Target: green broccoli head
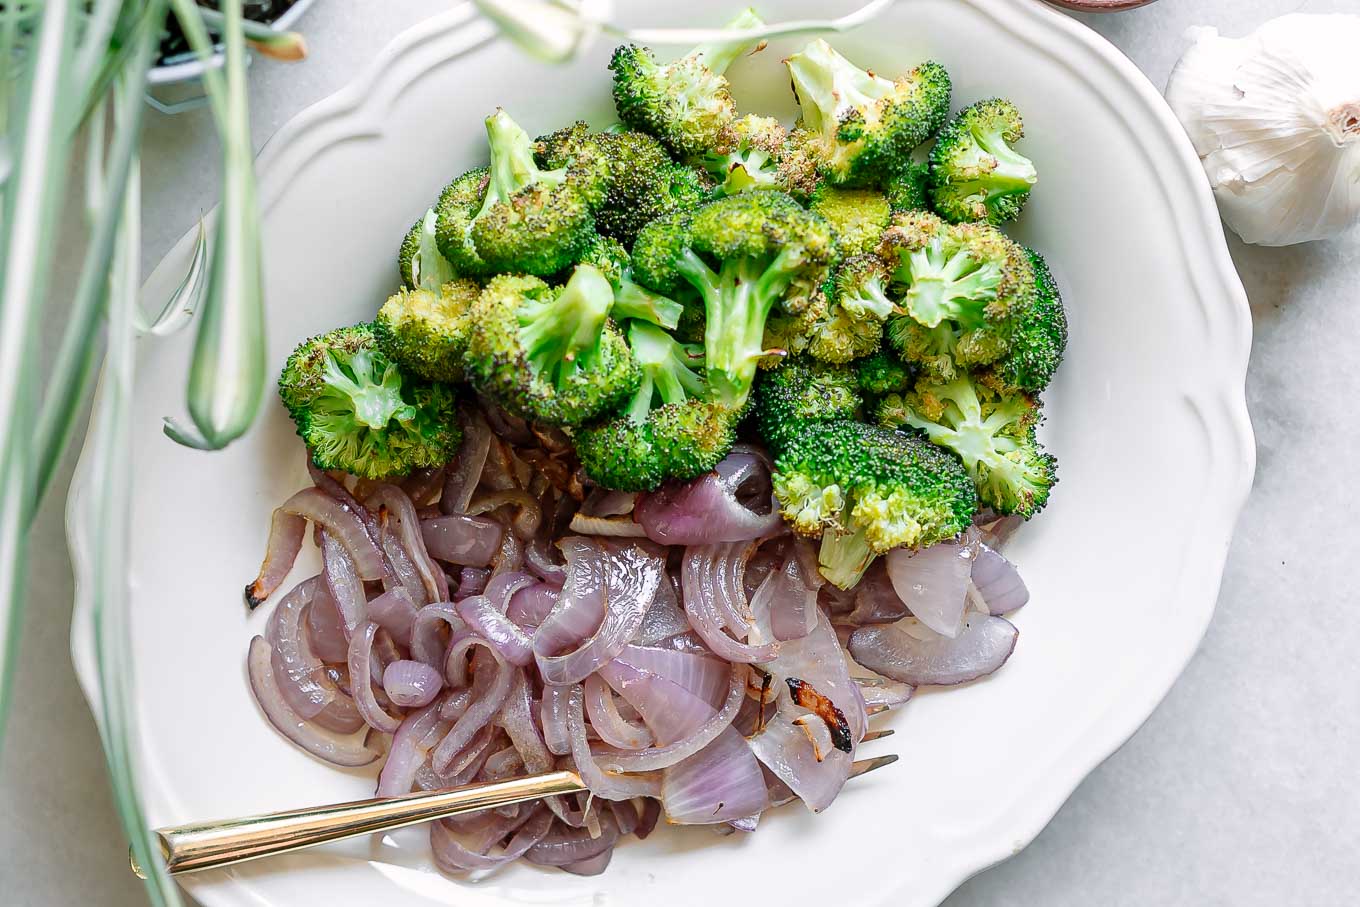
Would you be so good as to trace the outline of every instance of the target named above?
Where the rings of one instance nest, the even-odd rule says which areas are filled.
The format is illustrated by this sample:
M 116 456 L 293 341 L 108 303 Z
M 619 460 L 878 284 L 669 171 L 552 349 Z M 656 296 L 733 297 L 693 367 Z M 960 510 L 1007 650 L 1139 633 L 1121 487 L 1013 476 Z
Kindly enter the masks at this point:
M 736 118 L 736 107 L 723 72 L 743 53 L 754 46 L 754 41 L 739 40 L 697 47 L 679 60 L 667 64 L 658 63 L 649 49 L 635 45 L 624 45 L 616 48 L 609 66 L 613 74 L 613 94 L 619 119 L 629 127 L 655 136 L 673 153 L 683 159 L 700 155 L 719 144 L 722 133 Z M 754 28 L 764 24 L 753 10 L 747 9 L 725 27 L 734 30 Z
M 925 211 L 930 209 L 929 186 L 930 169 L 928 164 L 908 161 L 884 179 L 883 190 L 888 200 L 892 212 Z
M 699 162 L 716 182 L 715 195 L 733 195 L 752 190 L 777 189 L 802 198 L 813 192 L 817 184 L 816 164 L 807 151 L 803 143 L 791 141 L 789 131 L 775 118 L 750 114 L 737 119 L 721 132 L 718 142 L 699 157 Z
M 944 128 L 930 155 L 931 194 L 935 210 L 952 222 L 982 221 L 998 224 L 1017 218 L 1038 178 L 1033 162 L 1011 147 L 1023 136 L 1023 120 L 1015 105 L 1006 100 L 992 99 L 978 102 L 964 109 Z
M 799 534 L 823 538 L 819 559 L 823 576 L 841 588 L 853 587 L 875 557 L 897 547 L 925 547 L 957 534 L 969 525 L 977 506 L 977 494 L 967 473 L 954 455 L 920 438 L 855 421 L 805 424 L 804 430 L 791 438 L 775 461 L 774 490 L 784 517 Z
M 373 325 L 373 332 L 380 350 L 409 374 L 428 381 L 455 383 L 463 381 L 463 357 L 466 350 L 470 328 L 470 310 L 481 291 L 481 286 L 471 279 L 451 280 L 436 291 L 421 288 L 412 290 L 402 289 L 388 299 L 380 309 Z
M 703 301 L 706 375 L 715 401 L 737 410 L 745 404 L 759 360 L 767 353 L 762 341 L 768 318 L 777 305 L 798 313 L 823 281 L 834 254 L 831 228 L 824 219 L 805 210 L 785 192 L 770 191 L 739 194 L 713 201 L 686 215 L 659 219 L 643 229 L 634 248 L 633 267 L 640 281 L 655 290 L 686 301 L 695 295 Z
M 861 401 L 854 371 L 850 367 L 819 362 L 802 357 L 794 357 L 762 375 L 757 383 L 753 414 L 757 431 L 771 453 L 777 456 L 791 439 L 803 430 L 807 423 L 858 419 Z
M 810 355 L 825 362 L 843 363 L 864 357 L 878 350 L 882 343 L 885 322 L 897 309 L 887 294 L 890 272 L 884 261 L 871 253 L 850 258 L 841 263 L 832 282 L 827 312 L 810 327 L 807 350 Z
M 574 434 L 577 455 L 587 475 L 603 487 L 626 491 L 649 491 L 668 480 L 687 480 L 710 470 L 732 449 L 739 413 L 708 400 L 701 348 L 679 343 L 659 327 L 643 322 L 633 322 L 629 327 L 629 344 L 642 376 L 638 389 L 619 415 L 577 429 Z
M 614 289 L 615 298 L 611 314 L 618 321 L 638 319 L 669 329 L 675 329 L 684 313 L 684 306 L 679 301 L 650 290 L 634 280 L 630 254 L 625 247 L 615 239 L 597 235 L 583 252 L 580 263 L 592 265 L 604 274 Z M 563 281 L 570 278 L 568 274 L 561 277 Z
M 825 178 L 842 185 L 872 185 L 903 168 L 912 150 L 937 130 L 944 121 L 950 104 L 951 82 L 947 71 L 937 63 L 927 62 L 894 81 L 883 78 L 856 66 L 819 38 L 786 60 L 801 110 L 800 125 L 809 149 Z
M 706 200 L 709 194 L 698 174 L 674 162 L 656 139 L 642 132 L 624 130 L 592 133 L 584 122 L 580 122 L 536 141 L 539 164 L 551 168 L 576 167 L 581 173 L 580 181 L 591 201 L 597 232 L 630 245 L 643 225 L 654 219 L 676 210 L 688 210 Z
M 543 171 L 534 160 L 533 143 L 525 131 L 501 108 L 485 120 L 491 155 L 490 168 L 465 174 L 447 188 L 439 200 L 437 232 L 440 250 L 459 272 L 473 276 L 509 272 L 549 275 L 575 262 L 595 230 L 591 204 L 600 198 L 587 170 L 571 167 Z
M 1047 387 L 1063 358 L 1068 336 L 1068 325 L 1060 292 L 1047 263 L 1039 253 L 1026 249 L 1035 277 L 1035 292 L 1034 301 L 1028 312 L 1016 320 L 1007 353 L 990 367 L 987 380 L 1005 392 L 1024 391 L 1036 394 Z
M 920 382 L 911 393 L 889 395 L 881 400 L 874 415 L 879 424 L 890 427 L 906 426 L 918 430 L 936 444 L 957 453 L 975 483 L 980 500 L 1000 514 L 1015 514 L 1028 519 L 1044 507 L 1057 480 L 1055 458 L 1043 451 L 1036 438 L 1036 428 L 1042 416 L 1038 400 L 1024 393 L 1001 393 L 965 376 L 946 383 Z
M 404 475 L 415 469 L 443 465 L 454 455 L 461 441 L 453 392 L 444 385 L 422 382 L 405 373 L 378 348 L 372 326 L 360 325 L 338 329 L 302 342 L 289 357 L 278 380 L 280 396 L 316 464 L 319 468 L 341 470 L 363 478 L 375 479 Z
M 887 349 L 880 349 L 856 363 L 858 383 L 862 392 L 875 398 L 891 393 L 901 393 L 907 391 L 914 382 L 911 367 Z
M 893 225 L 886 232 L 878 253 L 892 268 L 893 288 L 902 290 L 899 310 L 906 314 L 888 322 L 888 339 L 906 360 L 919 364 L 928 375 L 948 381 L 961 369 L 993 363 L 1007 352 L 1014 323 L 1028 312 L 1034 297 L 1034 273 L 1024 249 L 987 224 L 949 225 L 936 216 L 921 211 L 894 214 Z
M 813 193 L 808 202 L 809 209 L 826 218 L 835 232 L 837 252 L 847 258 L 873 252 L 881 242 L 883 233 L 889 224 L 892 211 L 886 196 L 877 190 L 842 188 L 823 183 Z
M 537 278 L 523 275 L 501 275 L 491 280 L 473 305 L 465 368 L 474 385 L 514 414 L 549 425 L 576 426 L 612 409 L 635 391 L 641 378 L 623 337 L 609 319 L 614 292 L 606 277 L 593 266 L 580 265 L 565 285 L 556 288 Z

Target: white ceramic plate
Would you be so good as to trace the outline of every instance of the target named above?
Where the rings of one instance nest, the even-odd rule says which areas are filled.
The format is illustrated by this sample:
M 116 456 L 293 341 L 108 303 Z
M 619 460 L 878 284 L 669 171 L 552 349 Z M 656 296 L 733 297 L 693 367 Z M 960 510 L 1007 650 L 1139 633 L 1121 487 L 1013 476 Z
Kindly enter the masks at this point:
M 1062 480 L 1050 510 L 1020 534 L 1013 549 L 1033 592 L 1013 661 L 985 683 L 920 695 L 893 723 L 900 763 L 854 784 L 822 817 L 789 808 L 771 816 L 755 835 L 718 839 L 706 830 L 670 830 L 622 847 L 605 875 L 586 879 L 519 866 L 474 886 L 455 883 L 431 871 L 420 833 L 298 855 L 184 880 L 206 907 L 544 904 L 688 906 L 704 896 L 731 903 L 934 906 L 965 878 L 1026 846 L 1085 775 L 1144 722 L 1191 656 L 1211 616 L 1231 531 L 1253 475 L 1253 445 L 1242 391 L 1250 337 L 1249 315 L 1199 163 L 1161 97 L 1127 60 L 1092 32 L 1031 0 L 912 0 L 837 43 L 851 58 L 888 74 L 932 56 L 954 73 L 958 101 L 1005 93 L 1023 109 L 1042 179 L 1017 234 L 1052 261 L 1071 307 L 1071 350 L 1049 399 L 1046 441 L 1062 461 Z M 144 349 L 135 406 L 136 530 L 132 556 L 138 697 L 150 820 L 162 824 L 369 796 L 374 773 L 333 770 L 292 747 L 267 726 L 250 697 L 242 665 L 248 639 L 262 629 L 269 607 L 247 616 L 239 591 L 258 566 L 272 507 L 306 482 L 300 443 L 272 399 L 256 429 L 224 453 L 207 455 L 175 446 L 160 434 L 161 416 L 180 412 L 190 338 Z M 463 5 L 401 36 L 352 86 L 296 117 L 260 156 L 271 362 L 278 366 L 299 338 L 368 317 L 395 284 L 394 255 L 400 237 L 449 177 L 479 162 L 482 115 L 503 104 L 531 131 L 548 130 L 577 115 L 610 121 L 606 46 L 566 69 L 528 62 Z M 734 67 L 735 94 L 745 108 L 793 113 L 777 46 Z M 161 300 L 183 272 L 193 241 L 187 237 L 151 278 L 147 294 Z M 690 0 L 678 24 L 717 23 L 731 14 L 732 1 Z M 780 16 L 826 15 L 824 1 L 781 2 Z M 89 652 L 79 644 L 75 654 L 87 689 L 94 688 Z M 632 9 L 634 21 L 667 15 Z

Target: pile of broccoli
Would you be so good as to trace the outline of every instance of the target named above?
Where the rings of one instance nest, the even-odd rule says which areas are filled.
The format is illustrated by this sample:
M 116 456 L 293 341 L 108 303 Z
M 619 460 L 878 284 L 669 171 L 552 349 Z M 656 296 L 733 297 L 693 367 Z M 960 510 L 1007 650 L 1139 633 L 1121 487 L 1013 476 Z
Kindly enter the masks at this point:
M 922 547 L 962 532 L 980 508 L 1029 518 L 1044 506 L 1056 480 L 1055 461 L 1036 441 L 1043 392 L 1062 359 L 1068 330 L 1058 288 L 1043 258 L 1007 237 L 1001 227 L 1020 215 L 1038 174 L 1018 148 L 1024 123 L 1009 100 L 983 100 L 950 117 L 951 78 L 935 61 L 891 68 L 895 78 L 856 64 L 819 39 L 783 60 L 801 113 L 794 124 L 741 110 L 724 73 L 763 44 L 734 38 L 662 63 L 643 46 L 619 46 L 610 61 L 618 123 L 599 130 L 578 121 L 535 139 L 503 109 L 486 118 L 487 162 L 454 178 L 408 232 L 397 255 L 401 285 L 370 322 L 309 339 L 288 359 L 280 391 L 318 466 L 376 479 L 447 461 L 460 439 L 454 396 L 476 394 L 525 419 L 567 433 L 587 479 L 608 488 L 643 492 L 709 472 L 741 438 L 762 441 L 775 459 L 775 495 L 793 532 L 820 539 L 822 572 L 838 586 L 852 586 L 875 557 L 900 546 Z M 747 9 L 728 28 L 747 31 L 762 22 Z

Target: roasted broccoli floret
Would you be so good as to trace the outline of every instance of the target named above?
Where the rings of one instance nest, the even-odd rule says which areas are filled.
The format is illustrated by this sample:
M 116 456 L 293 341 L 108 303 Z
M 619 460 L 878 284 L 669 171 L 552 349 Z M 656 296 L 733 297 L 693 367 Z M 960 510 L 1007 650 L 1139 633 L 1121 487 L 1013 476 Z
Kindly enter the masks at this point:
M 1035 278 L 1025 250 L 986 223 L 949 225 L 935 215 L 919 212 L 895 214 L 878 253 L 892 267 L 894 291 L 901 289 L 900 310 L 906 313 L 888 322 L 888 339 L 904 358 L 921 366 L 926 375 L 947 381 L 961 370 L 994 362 L 1007 353 L 1014 324 L 1026 314 L 1033 303 Z
M 577 429 L 574 433 L 576 452 L 587 475 L 602 486 L 625 491 L 649 491 L 668 479 L 686 480 L 713 469 L 734 444 L 738 412 L 707 400 L 707 386 L 702 374 L 703 354 L 699 347 L 679 343 L 660 328 L 643 322 L 633 322 L 629 327 L 629 344 L 642 376 L 639 387 L 620 415 Z
M 1037 179 L 1037 172 L 1033 162 L 1011 147 L 1023 136 L 1023 121 L 1017 108 L 1009 101 L 993 99 L 979 102 L 964 109 L 942 131 L 930 155 L 931 194 L 935 210 L 952 222 L 983 221 L 998 224 L 1018 217 Z
M 790 438 L 775 461 L 774 491 L 784 517 L 799 534 L 822 539 L 819 559 L 822 576 L 840 588 L 852 588 L 876 556 L 898 547 L 924 547 L 955 535 L 968 526 L 978 504 L 974 485 L 956 456 L 920 438 L 855 421 L 804 424 L 803 431 Z
M 989 368 L 986 380 L 1004 392 L 1017 390 L 1038 393 L 1047 387 L 1062 360 L 1067 343 L 1068 327 L 1060 291 L 1045 260 L 1036 251 L 1026 250 L 1035 275 L 1035 294 L 1033 303 L 1027 313 L 1017 319 L 1012 334 L 1008 352 Z
M 650 290 L 635 281 L 632 275 L 631 257 L 622 244 L 612 238 L 597 236 L 582 254 L 581 263 L 594 266 L 604 274 L 614 288 L 615 298 L 611 315 L 618 321 L 640 319 L 668 329 L 676 329 L 685 308 L 680 302 Z M 570 275 L 563 275 L 563 280 L 568 279 Z
M 623 337 L 609 319 L 614 291 L 605 276 L 591 265 L 579 265 L 565 285 L 556 288 L 533 276 L 503 275 L 491 279 L 473 306 L 465 367 L 475 387 L 515 414 L 549 425 L 576 426 L 614 408 L 635 391 L 641 378 Z
M 761 375 L 757 383 L 753 414 L 758 433 L 771 453 L 777 457 L 791 439 L 798 435 L 808 423 L 858 419 L 860 413 L 861 401 L 855 373 L 850 367 L 823 363 L 801 357 L 788 359 L 776 368 Z
M 456 383 L 463 380 L 463 357 L 467 347 L 470 324 L 470 309 L 482 290 L 476 281 L 466 278 L 451 281 L 436 289 L 400 289 L 385 302 L 374 321 L 373 330 L 379 349 L 411 375 L 430 381 Z
M 664 64 L 658 63 L 649 49 L 635 45 L 624 45 L 616 48 L 609 66 L 613 73 L 613 94 L 619 119 L 630 127 L 653 135 L 680 158 L 687 159 L 704 153 L 718 145 L 722 131 L 736 119 L 736 109 L 724 72 L 740 56 L 755 45 L 752 41 L 741 39 L 697 47 L 679 60 Z M 754 10 L 747 9 L 724 27 L 734 30 L 750 29 L 764 24 Z
M 892 212 L 887 198 L 883 193 L 870 189 L 851 189 L 835 187 L 824 183 L 813 192 L 808 204 L 809 209 L 825 217 L 835 231 L 837 252 L 846 258 L 872 252 L 876 250 L 889 223 Z
M 441 466 L 453 456 L 462 440 L 452 391 L 444 385 L 422 382 L 406 374 L 377 347 L 372 327 L 366 324 L 338 329 L 302 342 L 290 355 L 279 378 L 279 393 L 315 464 L 322 469 L 338 469 L 370 480 L 405 474 L 416 468 Z
M 883 336 L 885 323 L 897 307 L 887 295 L 889 271 L 885 263 L 874 254 L 856 256 L 845 261 L 838 268 L 832 282 L 826 314 L 810 327 L 807 352 L 815 358 L 834 363 L 844 363 L 867 356 L 879 349 Z
M 859 386 L 862 392 L 875 398 L 891 393 L 901 393 L 907 391 L 913 384 L 912 369 L 889 350 L 881 349 L 855 363 Z
M 453 266 L 439 251 L 436 238 L 437 212 L 432 208 L 408 231 L 399 249 L 399 272 L 404 285 L 410 289 L 423 288 L 436 291 L 446 283 L 458 276 Z
M 883 181 L 883 190 L 893 213 L 909 211 L 928 211 L 930 207 L 929 188 L 929 179 L 930 169 L 928 164 L 908 160 Z
M 785 193 L 772 191 L 741 194 L 713 201 L 689 214 L 659 219 L 642 230 L 633 251 L 633 268 L 639 282 L 684 302 L 696 295 L 703 301 L 706 374 L 714 400 L 736 410 L 745 403 L 759 361 L 766 352 L 763 340 L 767 318 L 777 305 L 796 313 L 805 309 L 818 290 L 834 254 L 831 229 L 824 219 L 805 210 Z
M 1028 519 L 1044 507 L 1056 480 L 1056 460 L 1041 448 L 1034 434 L 1042 414 L 1037 399 L 1021 392 L 1002 394 L 965 376 L 943 384 L 920 382 L 912 393 L 885 396 L 874 413 L 879 424 L 890 427 L 906 426 L 923 432 L 931 441 L 956 453 L 974 480 L 980 501 L 1002 514 L 1016 514 Z
M 442 192 L 437 206 L 438 220 L 436 228 L 439 250 L 459 273 L 471 276 L 508 272 L 549 275 L 575 262 L 595 231 L 591 203 L 599 198 L 585 172 L 571 166 L 545 171 L 535 163 L 532 139 L 503 109 L 485 119 L 491 158 L 490 168 L 466 172 Z
M 716 182 L 715 195 L 732 195 L 756 189 L 779 189 L 802 199 L 813 192 L 817 184 L 816 164 L 806 149 L 804 143 L 791 141 L 789 131 L 774 118 L 750 114 L 738 119 L 721 131 L 717 144 L 705 152 L 698 160 Z
M 785 61 L 801 108 L 800 127 L 824 177 L 843 185 L 872 185 L 899 171 L 909 159 L 910 152 L 939 128 L 948 113 L 952 84 L 945 68 L 929 61 L 896 80 L 889 80 L 857 67 L 819 38 Z
M 656 139 L 642 132 L 623 130 L 592 133 L 584 122 L 580 122 L 536 141 L 538 161 L 545 168 L 575 167 L 581 171 L 581 183 L 592 200 L 596 230 L 601 234 L 631 245 L 639 231 L 647 222 L 676 210 L 688 210 L 707 200 L 711 192 L 701 177 L 690 168 L 675 163 Z

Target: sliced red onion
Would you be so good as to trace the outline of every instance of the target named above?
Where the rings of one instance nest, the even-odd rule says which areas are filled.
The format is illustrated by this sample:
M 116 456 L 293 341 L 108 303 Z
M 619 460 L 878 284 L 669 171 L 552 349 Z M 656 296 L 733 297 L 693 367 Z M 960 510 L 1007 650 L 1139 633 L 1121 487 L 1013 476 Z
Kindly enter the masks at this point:
M 279 508 L 274 511 L 264 559 L 257 576 L 245 589 L 245 599 L 249 608 L 253 609 L 269 597 L 278 587 L 291 569 L 301 548 L 306 528 L 306 520 L 302 517 Z
M 887 555 L 887 569 L 894 589 L 913 615 L 924 624 L 941 635 L 953 638 L 960 632 L 967 603 L 967 588 L 972 565 L 972 549 L 952 541 L 946 541 L 916 552 L 905 549 L 895 549 Z
M 597 487 L 590 492 L 582 503 L 580 510 L 587 515 L 601 517 L 621 516 L 632 513 L 639 497 L 637 493 L 613 490 Z
M 513 488 L 488 493 L 472 500 L 467 509 L 467 513 L 474 516 L 494 512 L 503 507 L 510 506 L 517 508 L 517 512 L 511 522 L 511 527 L 519 539 L 526 541 L 536 536 L 543 520 L 542 508 L 539 500 L 525 490 L 518 488 Z
M 528 861 L 541 865 L 558 866 L 577 864 L 612 850 L 618 839 L 618 829 L 612 814 L 605 812 L 600 814 L 600 834 L 594 837 L 588 829 L 555 825 L 544 838 L 526 852 L 525 857 Z
M 371 679 L 374 672 L 372 657 L 373 644 L 379 628 L 378 624 L 372 621 L 364 621 L 355 631 L 351 638 L 348 659 L 348 665 L 355 705 L 366 722 L 377 730 L 390 734 L 396 732 L 402 720 L 385 712 L 375 698 Z
M 1025 523 L 1024 518 L 1017 515 L 999 516 L 992 511 L 986 510 L 976 516 L 974 522 L 981 534 L 982 540 L 999 552 L 1016 530 Z
M 478 484 L 486 462 L 491 443 L 491 430 L 479 412 L 464 412 L 462 423 L 464 438 L 454 459 L 449 465 L 440 502 L 441 510 L 447 514 L 460 514 L 465 512 Z
M 768 464 L 752 453 L 733 450 L 712 472 L 684 484 L 669 483 L 657 491 L 640 497 L 635 510 L 636 519 L 652 540 L 663 544 L 696 545 L 757 539 L 776 531 L 782 522 L 771 494 L 762 495 L 759 511 L 751 509 L 742 500 L 750 486 L 769 487 L 770 480 Z
M 546 836 L 552 824 L 553 814 L 547 810 L 540 807 L 528 811 L 505 827 L 500 825 L 482 834 L 480 842 L 469 847 L 443 822 L 431 823 L 431 845 L 436 866 L 443 872 L 451 874 L 492 870 L 522 857 Z M 501 852 L 493 855 L 488 852 L 511 830 L 515 833 Z
M 441 623 L 446 625 L 455 633 L 465 629 L 465 624 L 452 603 L 434 603 L 419 609 L 412 627 L 410 648 L 412 656 L 416 659 L 439 669 L 444 666 L 445 644 L 439 633 Z
M 404 480 L 400 483 L 401 490 L 417 508 L 430 505 L 436 500 L 445 482 L 445 466 L 416 469 Z
M 568 561 L 568 579 L 556 608 L 535 634 L 533 642 L 535 659 L 545 683 L 564 684 L 580 682 L 618 654 L 635 634 L 656 595 L 665 570 L 664 561 L 635 545 L 603 549 L 583 539 L 569 540 L 562 545 Z M 575 610 L 588 614 L 596 625 L 592 635 L 573 651 L 561 654 L 561 629 L 568 619 L 562 614 Z M 571 619 L 573 633 L 578 629 L 577 620 Z
M 351 636 L 356 628 L 366 617 L 366 590 L 354 562 L 345 546 L 327 531 L 322 531 L 321 536 L 321 547 L 323 563 L 323 577 L 331 598 L 339 612 L 347 639 Z
M 859 583 L 851 592 L 854 607 L 844 618 L 845 622 L 856 625 L 893 622 L 909 615 L 910 611 L 893 585 L 889 576 L 886 558 L 878 558 L 871 566 Z M 828 588 L 836 588 L 828 584 Z
M 725 700 L 730 683 L 731 670 L 728 664 L 706 652 L 698 653 L 664 648 L 629 645 L 622 650 L 615 661 L 651 675 L 666 679 L 697 696 L 717 710 Z
M 915 690 L 914 686 L 902 682 L 879 677 L 871 678 L 856 677 L 854 679 L 863 702 L 866 708 L 879 707 L 891 708 L 905 703 L 910 700 Z
M 275 679 L 272 664 L 272 648 L 262 636 L 256 636 L 251 640 L 247 663 L 249 678 L 253 694 L 270 722 L 278 731 L 302 749 L 332 764 L 350 767 L 371 764 L 381 753 L 367 744 L 367 738 L 345 737 L 323 729 L 305 720 L 289 707 Z
M 961 632 L 953 639 L 938 635 L 910 617 L 895 624 L 866 627 L 856 630 L 850 638 L 849 652 L 859 664 L 883 676 L 913 685 L 953 685 L 969 681 L 992 673 L 1004 664 L 1014 649 L 1019 631 L 1004 618 L 970 613 Z
M 463 567 L 459 573 L 459 584 L 455 594 L 455 600 L 471 595 L 482 594 L 491 577 L 491 570 L 482 568 Z
M 1029 599 L 1029 592 L 1015 565 L 990 546 L 982 542 L 978 547 L 971 571 L 971 580 L 979 595 L 992 615 L 1003 615 L 1014 611 L 1025 605 Z
M 557 868 L 577 876 L 588 877 L 600 875 L 605 871 L 612 860 L 614 850 L 610 849 L 593 857 L 574 863 L 564 864 Z
M 632 834 L 640 822 L 638 812 L 634 805 L 635 801 L 610 801 L 609 807 L 618 825 L 621 837 Z
M 396 642 L 403 646 L 410 647 L 411 635 L 418 609 L 410 594 L 405 587 L 398 587 L 379 595 L 367 603 L 367 617 L 388 631 Z
M 543 582 L 518 589 L 512 596 L 506 613 L 507 617 L 520 627 L 527 630 L 537 629 L 551 612 L 557 602 L 561 589 Z
M 680 634 L 690 633 L 692 629 L 679 603 L 679 596 L 674 579 L 667 574 L 659 584 L 657 594 L 643 618 L 642 623 L 634 637 L 630 642 L 635 645 L 650 646 Z
M 515 671 L 497 649 L 485 640 L 471 634 L 452 642 L 446 663 L 451 666 L 461 665 L 468 651 L 475 647 L 488 653 L 494 664 L 481 660 L 481 670 L 474 670 L 474 701 L 432 753 L 432 763 L 437 773 L 445 773 L 458 753 L 501 709 L 510 691 Z M 456 667 L 446 668 L 446 673 L 452 685 L 456 687 L 459 679 Z
M 808 635 L 816 625 L 818 614 L 817 600 L 818 590 L 806 573 L 807 568 L 796 555 L 791 554 L 778 569 L 770 572 L 752 598 L 751 609 L 759 624 L 768 623 L 768 632 L 774 640 L 800 639 Z M 762 625 L 761 637 L 765 639 L 765 629 Z
M 569 526 L 570 531 L 589 536 L 627 538 L 647 538 L 647 531 L 634 520 L 631 514 L 608 517 L 587 515 L 579 512 L 573 516 Z
M 516 670 L 511 689 L 496 720 L 497 724 L 505 730 L 520 757 L 527 772 L 533 774 L 547 771 L 552 767 L 553 759 L 533 718 L 533 709 L 529 685 L 525 672 Z
M 386 516 L 386 523 L 414 566 L 425 592 L 425 598 L 417 603 L 422 604 L 431 601 L 446 601 L 449 597 L 447 580 L 442 570 L 433 563 L 424 540 L 424 529 L 411 500 L 398 486 L 383 483 L 378 485 L 368 497 L 367 504 L 370 509 L 379 508 Z
M 313 653 L 306 635 L 301 631 L 304 614 L 312 605 L 315 591 L 320 585 L 319 578 L 314 577 L 296 586 L 276 606 L 267 624 L 266 637 L 272 648 L 272 662 L 276 681 L 286 702 L 299 716 L 329 730 L 344 734 L 353 733 L 363 725 L 363 719 L 353 701 L 339 690 L 330 678 L 322 661 Z
M 730 666 L 730 677 L 728 695 L 721 709 L 699 728 L 686 737 L 671 744 L 636 752 L 602 750 L 595 754 L 597 763 L 608 771 L 644 771 L 667 768 L 692 755 L 710 743 L 726 728 L 732 725 L 746 697 L 746 682 L 749 671 L 744 665 L 735 664 Z
M 437 670 L 422 662 L 403 659 L 389 663 L 383 673 L 383 689 L 394 704 L 406 708 L 417 708 L 425 706 L 432 702 L 442 688 L 443 682 Z
M 669 822 L 677 824 L 716 824 L 737 820 L 760 812 L 768 805 L 766 787 L 760 764 L 741 735 L 729 726 L 707 747 L 664 771 L 662 782 L 662 804 Z
M 551 753 L 561 756 L 570 753 L 569 731 L 567 721 L 568 698 L 570 693 L 570 686 L 544 685 L 540 709 L 540 716 L 545 744 Z
M 519 572 L 524 569 L 524 543 L 512 532 L 503 532 L 500 546 L 492 560 L 492 577 L 506 573 Z
M 714 653 L 728 661 L 746 663 L 764 662 L 774 657 L 776 649 L 774 642 L 754 645 L 736 640 L 725 632 L 725 623 L 719 602 L 721 575 L 716 561 L 726 552 L 722 546 L 693 546 L 686 550 L 682 570 L 682 585 L 685 613 L 694 629 Z
M 657 742 L 664 746 L 686 739 L 705 725 L 717 713 L 717 707 L 668 678 L 642 670 L 616 659 L 600 669 L 600 674 L 639 714 Z M 638 747 L 620 747 L 631 751 Z
M 432 557 L 445 562 L 462 566 L 483 567 L 491 564 L 502 544 L 502 537 L 505 533 L 504 526 L 492 519 L 461 514 L 453 514 L 420 521 L 421 534 L 427 550 Z
M 653 735 L 645 726 L 637 725 L 624 718 L 615 703 L 611 689 L 599 674 L 593 674 L 584 681 L 585 706 L 591 727 L 603 742 L 617 748 L 628 750 L 640 750 L 651 746 L 655 741 Z
M 348 641 L 339 611 L 323 576 L 315 590 L 311 604 L 307 609 L 307 635 L 314 653 L 325 662 L 335 664 L 347 661 Z
M 294 514 L 319 525 L 342 545 L 354 563 L 359 577 L 365 581 L 382 579 L 387 575 L 382 555 L 355 511 L 317 488 L 306 488 L 294 494 L 279 509 L 287 513 Z
M 398 796 L 412 791 L 418 769 L 424 764 L 434 746 L 447 734 L 452 722 L 441 717 L 439 703 L 434 703 L 405 717 L 393 738 L 390 751 L 379 777 L 376 796 L 383 797 Z
M 608 800 L 625 800 L 640 796 L 657 797 L 661 791 L 661 778 L 655 773 L 639 773 L 623 774 L 603 771 L 596 762 L 586 737 L 582 687 L 578 684 L 572 684 L 568 689 L 566 701 L 567 727 L 572 759 L 575 763 L 577 771 L 593 795 Z
M 525 561 L 529 571 L 540 579 L 559 586 L 565 582 L 566 576 L 566 569 L 565 564 L 559 563 L 552 554 L 551 545 L 542 538 L 536 538 L 531 540 L 526 544 L 524 552 Z
M 458 613 L 468 626 L 491 644 L 512 664 L 522 667 L 534 662 L 534 654 L 531 640 L 524 630 L 498 609 L 487 595 L 476 595 L 463 599 L 455 605 Z M 532 583 L 531 579 L 525 578 L 526 583 Z

